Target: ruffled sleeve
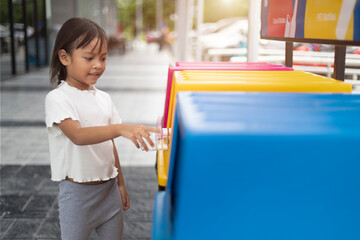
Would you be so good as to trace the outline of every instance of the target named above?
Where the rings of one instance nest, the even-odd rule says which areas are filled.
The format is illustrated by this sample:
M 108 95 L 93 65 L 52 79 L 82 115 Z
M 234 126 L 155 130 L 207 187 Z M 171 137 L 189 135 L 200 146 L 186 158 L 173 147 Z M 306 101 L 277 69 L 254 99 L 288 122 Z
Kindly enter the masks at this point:
M 71 101 L 68 97 L 56 89 L 50 92 L 49 92 L 45 99 L 45 120 L 47 128 L 50 128 L 54 126 L 54 123 L 59 123 L 63 120 L 70 118 L 73 120 L 80 120 L 77 116 L 76 110 Z

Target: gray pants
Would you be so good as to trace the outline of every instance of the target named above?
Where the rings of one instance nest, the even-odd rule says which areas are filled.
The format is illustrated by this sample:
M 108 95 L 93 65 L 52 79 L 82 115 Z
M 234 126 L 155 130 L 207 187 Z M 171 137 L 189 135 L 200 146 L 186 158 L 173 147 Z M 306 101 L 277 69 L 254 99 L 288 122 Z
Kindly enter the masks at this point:
M 105 183 L 94 185 L 89 185 L 73 183 L 66 180 L 60 181 L 59 202 L 59 211 L 61 234 L 63 240 L 88 240 L 93 230 L 95 230 L 100 238 L 105 240 L 117 240 L 122 239 L 124 222 L 121 196 L 117 184 L 117 179 L 112 179 Z

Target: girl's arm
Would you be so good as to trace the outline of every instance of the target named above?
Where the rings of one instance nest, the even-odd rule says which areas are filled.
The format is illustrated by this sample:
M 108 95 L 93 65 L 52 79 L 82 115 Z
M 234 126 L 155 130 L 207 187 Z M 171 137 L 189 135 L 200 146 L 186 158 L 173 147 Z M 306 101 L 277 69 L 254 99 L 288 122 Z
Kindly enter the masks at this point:
M 120 136 L 127 138 L 133 142 L 138 149 L 140 147 L 138 143 L 139 142 L 147 152 L 148 148 L 144 141 L 143 137 L 148 141 L 151 146 L 155 146 L 154 145 L 149 136 L 149 132 L 154 132 L 161 133 L 158 129 L 146 126 L 130 124 L 117 124 L 105 126 L 91 127 L 82 127 L 79 122 L 69 118 L 62 121 L 58 125 L 62 131 L 74 144 L 79 145 L 87 145 L 100 143 L 109 140 L 113 139 Z
M 119 159 L 116 147 L 115 146 L 114 140 L 112 140 L 113 144 L 113 151 L 115 159 L 115 165 L 118 170 L 118 177 L 117 175 L 118 181 L 118 185 L 120 192 L 122 200 L 123 208 L 123 210 L 126 210 L 130 208 L 130 201 L 129 196 L 127 192 L 124 180 L 122 173 Z

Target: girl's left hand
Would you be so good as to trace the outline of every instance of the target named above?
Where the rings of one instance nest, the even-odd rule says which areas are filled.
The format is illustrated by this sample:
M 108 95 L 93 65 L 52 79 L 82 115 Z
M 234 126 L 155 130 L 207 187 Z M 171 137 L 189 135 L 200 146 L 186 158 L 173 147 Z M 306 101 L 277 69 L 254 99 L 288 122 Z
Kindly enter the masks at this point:
M 125 211 L 129 209 L 130 207 L 130 201 L 129 196 L 127 192 L 126 188 L 123 184 L 123 186 L 118 186 L 120 191 L 123 207 L 124 212 Z

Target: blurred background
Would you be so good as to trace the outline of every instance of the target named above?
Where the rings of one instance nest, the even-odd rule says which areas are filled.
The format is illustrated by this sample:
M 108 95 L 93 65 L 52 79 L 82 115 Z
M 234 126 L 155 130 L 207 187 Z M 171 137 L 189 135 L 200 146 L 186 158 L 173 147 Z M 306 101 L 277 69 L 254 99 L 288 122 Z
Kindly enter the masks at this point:
M 24 73 L 48 65 L 50 56 L 57 32 L 65 21 L 72 17 L 85 17 L 95 21 L 101 25 L 108 34 L 110 46 L 114 53 L 123 54 L 132 47 L 133 41 L 140 41 L 158 44 L 159 50 L 167 50 L 176 55 L 174 46 L 177 37 L 182 38 L 187 38 L 187 44 L 178 47 L 187 48 L 186 53 L 182 49 L 177 52 L 183 52 L 189 60 L 202 41 L 205 49 L 215 47 L 238 47 L 246 44 L 246 38 L 248 6 L 248 0 L 206 0 L 206 5 L 203 1 L 149 0 L 66 0 L 62 1 L 48 0 L 1 0 L 0 28 L 1 32 L 1 79 L 8 79 L 14 75 Z M 181 28 L 181 37 L 176 32 L 176 28 Z M 181 23 L 182 26 L 175 26 Z
M 8 79 L 15 75 L 32 71 L 49 64 L 49 59 L 57 32 L 63 23 L 71 17 L 85 17 L 93 20 L 100 24 L 108 33 L 110 51 L 115 54 L 122 54 L 132 49 L 134 43 L 141 42 L 149 44 L 157 44 L 159 51 L 169 51 L 176 61 L 231 61 L 235 62 L 256 61 L 263 61 L 283 64 L 285 57 L 284 53 L 285 43 L 259 39 L 260 23 L 260 0 L 253 1 L 245 0 L 64 0 L 60 1 L 52 0 L 0 0 L 1 6 L 0 24 L 1 58 L 1 79 Z M 295 69 L 310 71 L 331 77 L 333 64 L 322 60 L 333 56 L 334 45 L 306 44 L 296 43 L 294 47 L 294 61 Z M 352 80 L 358 79 L 359 66 L 354 65 L 355 70 L 348 69 L 346 78 Z M 311 61 L 302 55 L 298 58 L 296 52 L 328 52 L 329 54 L 310 55 Z M 353 47 L 347 46 L 347 53 L 359 55 L 359 47 Z M 249 48 L 248 41 L 256 47 Z M 256 32 L 251 34 L 248 30 Z

